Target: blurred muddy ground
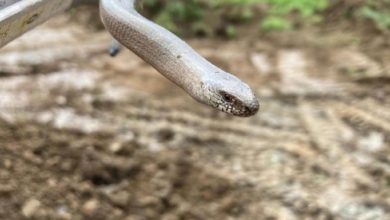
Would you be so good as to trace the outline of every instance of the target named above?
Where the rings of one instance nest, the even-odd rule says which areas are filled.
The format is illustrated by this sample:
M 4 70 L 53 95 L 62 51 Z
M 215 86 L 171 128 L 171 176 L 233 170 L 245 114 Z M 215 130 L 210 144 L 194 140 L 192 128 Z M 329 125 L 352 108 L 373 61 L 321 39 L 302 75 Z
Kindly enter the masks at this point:
M 199 104 L 129 51 L 124 51 L 115 59 L 107 55 L 110 37 L 102 28 L 95 13 L 85 11 L 77 16 L 61 15 L 0 50 L 0 219 L 108 219 L 145 220 L 240 219 L 244 220 L 271 219 L 301 220 L 312 219 L 390 220 L 390 57 L 388 37 L 373 36 L 369 45 L 350 44 L 356 39 L 354 35 L 340 31 L 274 34 L 260 38 L 250 37 L 232 41 L 214 40 L 187 40 L 195 49 L 212 62 L 249 83 L 260 99 L 261 111 L 253 118 L 236 118 Z

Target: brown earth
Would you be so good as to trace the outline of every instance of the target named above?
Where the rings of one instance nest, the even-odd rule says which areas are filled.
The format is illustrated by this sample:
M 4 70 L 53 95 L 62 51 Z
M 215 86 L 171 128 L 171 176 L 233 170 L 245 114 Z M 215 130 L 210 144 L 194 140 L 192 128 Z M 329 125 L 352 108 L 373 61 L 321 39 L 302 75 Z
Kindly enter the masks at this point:
M 259 97 L 262 110 L 252 118 L 236 118 L 199 104 L 126 49 L 115 59 L 107 55 L 110 35 L 90 23 L 97 20 L 96 14 L 79 13 L 77 19 L 68 14 L 56 18 L 0 50 L 0 219 L 124 219 L 128 220 L 253 219 L 348 219 L 355 220 L 390 219 L 390 63 L 389 40 L 378 34 L 369 42 L 362 45 L 360 36 L 349 32 L 316 30 L 271 34 L 264 37 L 230 41 L 212 40 L 187 40 L 190 44 L 206 58 L 249 83 Z

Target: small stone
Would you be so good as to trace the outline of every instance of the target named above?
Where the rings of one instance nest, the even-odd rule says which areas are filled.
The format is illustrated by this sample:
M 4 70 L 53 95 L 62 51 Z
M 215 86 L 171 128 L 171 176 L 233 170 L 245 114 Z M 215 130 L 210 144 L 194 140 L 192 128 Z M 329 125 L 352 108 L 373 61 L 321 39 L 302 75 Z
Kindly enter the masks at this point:
M 68 207 L 65 205 L 61 205 L 63 206 L 59 206 L 57 209 L 57 213 L 61 215 L 67 213 L 68 213 Z
M 68 206 L 64 205 L 60 206 L 57 208 L 57 212 L 61 218 L 66 220 L 70 219 L 68 220 L 72 219 L 72 215 L 69 213 L 69 209 Z
M 0 194 L 6 194 L 11 193 L 14 189 L 15 188 L 11 185 L 4 185 L 0 184 Z
M 56 103 L 60 105 L 63 105 L 67 103 L 67 98 L 63 96 L 58 96 L 56 99 Z
M 384 147 L 385 139 L 384 134 L 377 132 L 371 132 L 367 137 L 361 138 L 358 142 L 358 147 L 362 150 L 364 150 L 370 152 L 380 152 Z
M 109 197 L 112 203 L 115 205 L 122 207 L 126 207 L 128 204 L 130 198 L 130 194 L 122 191 L 114 195 L 110 195 Z
M 160 152 L 162 149 L 163 148 L 162 145 L 154 141 L 151 143 L 149 143 L 148 148 L 149 151 L 152 152 Z
M 72 161 L 66 161 L 61 164 L 61 169 L 64 171 L 69 171 L 73 170 L 73 165 Z
M 90 200 L 83 205 L 83 212 L 85 212 L 85 213 L 90 215 L 91 214 L 96 211 L 99 205 L 99 201 L 97 200 L 94 199 Z
M 144 197 L 139 200 L 139 205 L 140 203 L 141 207 L 146 207 L 155 206 L 159 204 L 160 204 L 160 200 L 158 198 L 151 196 L 146 196 Z
M 242 164 L 238 162 L 234 162 L 236 163 L 233 163 L 232 167 L 232 171 L 236 173 L 242 172 L 243 168 L 242 169 Z
M 116 217 L 122 217 L 124 215 L 124 211 L 118 208 L 116 208 L 116 210 L 115 208 L 113 212 Z
M 43 160 L 40 158 L 36 156 L 30 151 L 27 151 L 23 153 L 24 158 L 29 161 L 35 164 L 38 164 L 39 165 L 43 163 Z
M 144 216 L 148 219 L 157 219 L 159 215 L 159 212 L 152 208 L 148 208 L 144 209 Z
M 158 168 L 157 164 L 155 163 L 151 163 L 144 166 L 144 171 L 148 173 L 153 173 L 157 172 Z
M 119 152 L 122 148 L 123 144 L 120 142 L 116 142 L 112 143 L 109 147 L 109 149 L 112 153 L 116 153 Z
M 132 132 L 127 132 L 125 133 L 118 136 L 118 137 L 121 141 L 126 142 L 130 142 L 134 140 L 135 136 L 136 135 Z
M 22 210 L 23 215 L 28 218 L 32 217 L 37 211 L 41 205 L 41 202 L 35 199 L 32 199 L 28 201 L 23 205 Z
M 11 160 L 7 159 L 4 160 L 4 165 L 7 169 L 11 168 L 12 164 Z
M 82 101 L 86 104 L 90 104 L 94 101 L 94 97 L 90 94 L 84 94 L 81 99 L 82 99 Z
M 54 187 L 58 185 L 58 183 L 56 179 L 49 179 L 47 182 L 47 183 L 50 187 Z
M 72 220 L 73 219 L 71 214 L 69 213 L 65 213 L 60 215 L 62 219 L 67 220 Z

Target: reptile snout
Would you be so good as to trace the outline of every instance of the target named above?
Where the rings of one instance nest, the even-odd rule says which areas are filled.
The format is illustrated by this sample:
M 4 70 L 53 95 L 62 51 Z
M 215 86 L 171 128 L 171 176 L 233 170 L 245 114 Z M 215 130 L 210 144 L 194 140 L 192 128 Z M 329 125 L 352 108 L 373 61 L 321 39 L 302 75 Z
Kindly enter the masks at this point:
M 243 108 L 235 115 L 245 117 L 249 117 L 254 115 L 259 111 L 260 107 L 258 100 L 255 97 L 252 102 L 249 105 L 243 106 Z
M 252 99 L 250 100 L 252 101 L 245 100 L 247 101 L 241 101 L 235 98 L 233 98 L 231 102 L 227 103 L 225 103 L 226 105 L 226 107 L 221 109 L 222 111 L 226 110 L 226 112 L 232 114 L 236 116 L 245 117 L 249 117 L 255 115 L 259 110 L 260 106 L 258 101 L 256 97 L 254 95 Z
M 260 107 L 260 105 L 257 99 L 255 97 L 255 100 L 254 100 L 252 105 L 250 107 L 246 107 L 246 112 L 248 116 L 250 116 L 254 115 L 259 111 Z

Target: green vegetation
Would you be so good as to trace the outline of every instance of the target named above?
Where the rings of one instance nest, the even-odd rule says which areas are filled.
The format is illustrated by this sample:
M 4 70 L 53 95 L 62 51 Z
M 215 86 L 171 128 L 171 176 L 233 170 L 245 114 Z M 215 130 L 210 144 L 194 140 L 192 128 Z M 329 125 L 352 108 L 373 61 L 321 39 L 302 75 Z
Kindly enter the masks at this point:
M 304 19 L 308 23 L 316 23 L 322 21 L 322 17 L 318 13 L 326 9 L 328 5 L 327 0 L 315 0 L 317 1 L 309 0 L 263 0 L 268 4 L 270 8 L 267 15 L 262 22 L 262 28 L 265 30 L 286 30 L 292 28 L 292 22 L 288 21 L 287 17 L 294 12 L 298 14 L 300 19 Z
M 377 28 L 383 31 L 390 30 L 390 0 L 368 0 L 357 6 L 343 8 L 339 9 L 336 5 L 333 9 L 331 3 L 343 1 L 344 0 L 237 0 L 143 0 L 144 13 L 149 13 L 154 21 L 164 26 L 175 33 L 192 35 L 195 34 L 207 35 L 207 36 L 216 34 L 231 38 L 235 37 L 236 33 L 236 27 L 243 24 L 249 23 L 257 25 L 261 31 L 279 31 L 295 29 L 303 26 L 320 24 L 324 19 L 324 14 L 325 10 L 345 10 L 347 14 L 353 15 L 346 18 L 345 16 L 337 19 L 348 19 L 355 18 L 367 20 L 374 23 Z
M 371 20 L 376 26 L 379 30 L 384 31 L 389 30 L 390 28 L 390 0 L 374 1 L 370 0 L 372 1 L 369 1 L 359 9 L 358 14 L 362 17 Z

